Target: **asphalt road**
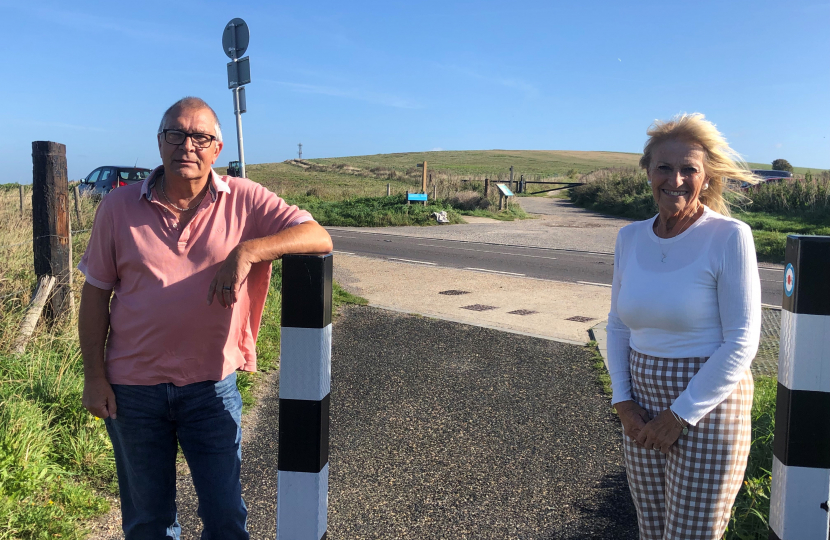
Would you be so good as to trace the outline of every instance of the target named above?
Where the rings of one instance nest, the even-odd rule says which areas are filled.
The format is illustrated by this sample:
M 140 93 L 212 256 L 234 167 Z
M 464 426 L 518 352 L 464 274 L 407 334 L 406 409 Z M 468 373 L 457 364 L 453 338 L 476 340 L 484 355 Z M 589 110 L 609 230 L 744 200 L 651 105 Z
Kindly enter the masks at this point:
M 328 227 L 336 251 L 371 257 L 409 262 L 413 263 L 490 272 L 550 280 L 611 285 L 613 275 L 613 255 L 608 253 L 482 243 L 396 235 Z M 759 271 L 762 288 L 762 303 L 780 307 L 782 293 L 783 269 L 761 265 Z
M 591 353 L 580 347 L 477 327 L 365 307 L 350 307 L 335 321 L 333 333 L 328 537 L 334 539 L 403 539 L 538 540 L 637 539 L 637 525 L 622 462 L 620 425 L 593 373 Z M 256 410 L 244 422 L 242 479 L 252 540 L 274 538 L 278 425 L 278 374 L 273 374 Z M 179 508 L 184 540 L 198 538 L 199 524 L 195 512 L 195 498 L 187 475 L 179 478 Z

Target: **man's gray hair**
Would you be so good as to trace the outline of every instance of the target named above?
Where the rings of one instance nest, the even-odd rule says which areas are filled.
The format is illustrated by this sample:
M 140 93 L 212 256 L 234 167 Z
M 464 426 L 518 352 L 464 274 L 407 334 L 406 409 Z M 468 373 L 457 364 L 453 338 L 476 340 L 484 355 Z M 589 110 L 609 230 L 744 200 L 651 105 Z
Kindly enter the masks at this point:
M 192 109 L 206 109 L 210 111 L 214 119 L 214 124 L 215 135 L 218 141 L 222 143 L 222 137 L 221 126 L 215 111 L 202 99 L 197 97 L 187 96 L 177 101 L 167 109 L 163 115 L 159 126 L 158 133 L 161 134 L 165 128 L 166 123 L 172 113 L 177 110 Z

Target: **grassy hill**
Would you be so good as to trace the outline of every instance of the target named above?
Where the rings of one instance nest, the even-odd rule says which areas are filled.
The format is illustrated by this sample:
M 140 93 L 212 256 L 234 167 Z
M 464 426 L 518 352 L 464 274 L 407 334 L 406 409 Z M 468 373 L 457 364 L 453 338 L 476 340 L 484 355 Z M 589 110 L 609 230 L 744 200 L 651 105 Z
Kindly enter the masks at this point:
M 608 152 L 567 151 L 483 150 L 485 151 L 443 151 L 385 154 L 308 160 L 312 162 L 328 165 L 339 163 L 363 169 L 382 168 L 400 171 L 405 171 L 426 160 L 430 169 L 450 172 L 459 174 L 482 175 L 508 171 L 512 164 L 515 174 L 550 176 L 564 175 L 571 169 L 583 174 L 600 168 L 615 167 L 636 167 L 640 154 Z
M 251 164 L 247 166 L 247 173 L 250 178 L 263 184 L 273 191 L 283 196 L 312 194 L 324 199 L 339 199 L 358 196 L 377 196 L 385 193 L 387 183 L 391 184 L 393 194 L 419 188 L 421 172 L 415 165 L 426 160 L 430 171 L 436 179 L 441 177 L 455 181 L 466 179 L 479 181 L 487 177 L 502 180 L 508 178 L 510 166 L 514 166 L 514 176 L 545 178 L 564 176 L 570 173 L 585 173 L 604 168 L 637 167 L 640 154 L 612 152 L 543 150 L 539 151 L 511 150 L 484 150 L 480 151 L 446 151 L 399 153 L 312 159 L 301 161 L 293 160 L 277 163 Z M 749 163 L 750 168 L 769 169 L 769 164 Z M 796 174 L 804 174 L 809 168 L 795 167 Z M 224 174 L 225 168 L 217 168 L 217 172 Z

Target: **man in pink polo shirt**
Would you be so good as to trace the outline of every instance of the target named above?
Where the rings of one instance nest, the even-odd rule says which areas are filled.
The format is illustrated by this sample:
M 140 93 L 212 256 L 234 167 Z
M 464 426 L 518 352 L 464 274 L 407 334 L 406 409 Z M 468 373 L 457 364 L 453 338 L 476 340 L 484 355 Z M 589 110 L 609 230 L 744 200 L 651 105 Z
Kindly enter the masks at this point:
M 184 98 L 164 112 L 157 139 L 163 165 L 142 183 L 118 188 L 105 197 L 98 208 L 89 245 L 78 267 L 86 276 L 80 308 L 79 329 L 85 376 L 83 404 L 93 415 L 104 418 L 114 448 L 122 506 L 122 522 L 126 540 L 179 538 L 175 498 L 175 458 L 179 444 L 188 462 L 199 500 L 199 514 L 203 522 L 202 538 L 247 539 L 247 511 L 241 497 L 241 399 L 236 387 L 236 370 L 256 370 L 255 344 L 269 284 L 272 261 L 287 253 L 328 253 L 333 247 L 328 233 L 306 212 L 290 205 L 260 185 L 244 178 L 220 177 L 211 169 L 223 146 L 219 123 L 214 111 L 200 98 Z

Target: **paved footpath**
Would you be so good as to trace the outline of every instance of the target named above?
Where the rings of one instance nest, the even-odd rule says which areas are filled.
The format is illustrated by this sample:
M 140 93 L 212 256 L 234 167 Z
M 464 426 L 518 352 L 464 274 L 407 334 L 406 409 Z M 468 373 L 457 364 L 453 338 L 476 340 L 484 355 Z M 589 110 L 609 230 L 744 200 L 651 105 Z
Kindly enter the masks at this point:
M 590 354 L 580 347 L 478 327 L 365 307 L 350 307 L 335 321 L 333 341 L 329 515 L 329 538 L 334 539 L 572 539 L 636 539 L 636 519 L 621 464 L 620 426 L 610 411 L 610 402 L 596 382 Z M 278 418 L 277 375 L 273 376 L 253 418 L 246 417 L 242 475 L 253 540 L 274 538 Z M 185 475 L 180 483 L 180 510 L 185 539 L 197 539 L 194 497 Z

